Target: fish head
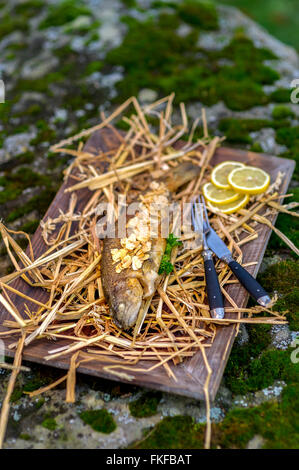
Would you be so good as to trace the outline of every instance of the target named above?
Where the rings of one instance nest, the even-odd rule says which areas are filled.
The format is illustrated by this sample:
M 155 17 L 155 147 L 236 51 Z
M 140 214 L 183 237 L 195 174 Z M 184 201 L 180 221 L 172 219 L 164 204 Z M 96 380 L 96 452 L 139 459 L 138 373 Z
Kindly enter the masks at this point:
M 134 278 L 126 278 L 118 280 L 114 294 L 110 299 L 110 311 L 116 325 L 126 330 L 133 326 L 136 322 L 141 305 L 143 296 L 143 289 L 138 279 Z

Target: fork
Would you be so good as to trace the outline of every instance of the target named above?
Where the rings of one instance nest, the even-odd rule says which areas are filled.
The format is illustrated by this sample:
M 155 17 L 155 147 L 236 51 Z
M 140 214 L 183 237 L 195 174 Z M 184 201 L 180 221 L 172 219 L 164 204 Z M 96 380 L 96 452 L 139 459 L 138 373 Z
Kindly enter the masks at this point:
M 195 231 L 202 234 L 203 246 L 202 256 L 204 261 L 205 274 L 207 294 L 211 316 L 214 318 L 221 319 L 224 317 L 224 306 L 222 293 L 213 260 L 213 252 L 209 249 L 206 238 L 206 234 L 210 228 L 206 207 L 203 197 L 199 196 L 192 204 L 192 221 Z

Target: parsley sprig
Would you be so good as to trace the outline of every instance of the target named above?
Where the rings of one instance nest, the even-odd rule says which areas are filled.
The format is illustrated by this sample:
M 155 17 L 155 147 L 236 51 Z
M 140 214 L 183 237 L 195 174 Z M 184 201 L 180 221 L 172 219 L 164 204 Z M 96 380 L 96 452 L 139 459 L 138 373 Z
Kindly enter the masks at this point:
M 173 270 L 174 268 L 171 262 L 170 263 L 172 249 L 177 246 L 181 246 L 182 242 L 177 239 L 179 238 L 176 237 L 171 233 L 167 239 L 166 242 L 166 246 L 164 254 L 161 260 L 159 271 L 159 274 L 170 274 Z

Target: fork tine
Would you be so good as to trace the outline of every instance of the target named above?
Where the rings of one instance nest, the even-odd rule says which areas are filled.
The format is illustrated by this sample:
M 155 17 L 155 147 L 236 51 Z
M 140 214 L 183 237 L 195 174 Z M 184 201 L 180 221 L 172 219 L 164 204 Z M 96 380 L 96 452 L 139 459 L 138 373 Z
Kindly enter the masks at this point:
M 195 208 L 195 212 L 200 231 L 203 231 L 203 217 L 202 206 L 200 202 L 197 202 L 197 208 Z
M 198 231 L 199 229 L 199 227 L 198 227 L 195 215 L 195 204 L 196 203 L 192 202 L 191 214 L 192 218 L 192 222 L 195 230 Z
M 199 203 L 199 212 L 198 209 L 196 206 L 196 204 L 198 204 L 195 199 L 192 204 L 192 220 L 194 227 L 196 231 L 202 231 L 203 229 L 203 217 L 201 204 Z
M 204 211 L 205 217 L 205 221 L 209 229 L 211 228 L 210 225 L 208 216 L 207 211 L 207 210 L 204 197 L 202 195 L 201 198 L 202 204 Z

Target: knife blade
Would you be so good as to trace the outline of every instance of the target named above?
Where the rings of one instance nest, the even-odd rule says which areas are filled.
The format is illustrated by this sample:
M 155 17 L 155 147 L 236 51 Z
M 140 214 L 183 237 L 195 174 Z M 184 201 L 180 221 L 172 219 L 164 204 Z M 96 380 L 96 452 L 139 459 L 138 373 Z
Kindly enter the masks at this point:
M 252 275 L 237 262 L 233 259 L 232 254 L 223 241 L 217 234 L 212 227 L 206 234 L 206 240 L 209 247 L 216 255 L 220 259 L 224 261 L 230 268 L 240 282 L 246 289 L 255 300 L 261 305 L 265 307 L 269 304 L 271 300 L 269 295 L 265 290 Z

